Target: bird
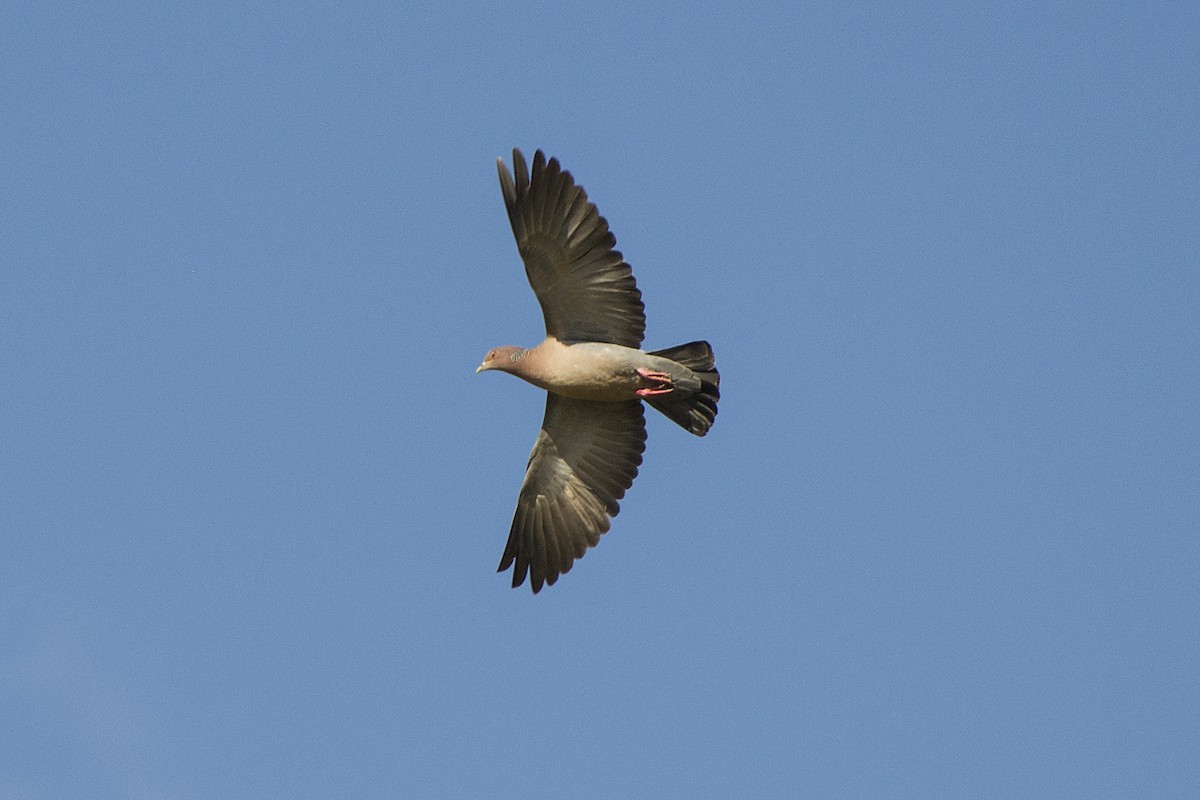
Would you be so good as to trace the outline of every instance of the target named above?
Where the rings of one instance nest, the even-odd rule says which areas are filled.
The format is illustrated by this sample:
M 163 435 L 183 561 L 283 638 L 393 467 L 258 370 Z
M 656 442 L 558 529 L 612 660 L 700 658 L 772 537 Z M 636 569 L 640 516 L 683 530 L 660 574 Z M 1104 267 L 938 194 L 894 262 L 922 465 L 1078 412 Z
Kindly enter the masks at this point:
M 490 350 L 475 373 L 493 370 L 509 373 L 547 391 L 544 418 L 527 464 L 508 538 L 497 572 L 513 568 L 512 587 L 518 589 L 529 575 L 533 594 L 553 584 L 607 532 L 638 472 L 646 442 L 643 400 L 692 434 L 704 437 L 716 419 L 720 380 L 712 347 L 706 340 L 655 351 L 642 351 L 645 319 L 643 297 L 605 219 L 560 161 L 536 150 L 530 170 L 520 149 L 513 149 L 511 174 L 501 157 L 496 161 L 507 214 L 528 279 L 542 309 L 547 337 L 533 348 L 502 346 Z

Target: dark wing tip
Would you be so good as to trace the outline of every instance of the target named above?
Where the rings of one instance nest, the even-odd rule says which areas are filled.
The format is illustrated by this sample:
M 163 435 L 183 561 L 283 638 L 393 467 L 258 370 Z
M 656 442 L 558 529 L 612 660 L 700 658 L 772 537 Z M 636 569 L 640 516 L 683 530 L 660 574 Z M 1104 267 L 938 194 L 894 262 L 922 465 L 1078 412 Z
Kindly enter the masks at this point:
M 517 200 L 516 188 L 514 184 L 512 176 L 502 158 L 497 158 L 497 168 L 503 196 L 506 206 L 510 213 Z
M 519 148 L 513 148 L 513 169 L 516 179 L 518 188 L 523 190 L 528 188 L 530 182 L 529 177 L 529 173 L 525 159 Z

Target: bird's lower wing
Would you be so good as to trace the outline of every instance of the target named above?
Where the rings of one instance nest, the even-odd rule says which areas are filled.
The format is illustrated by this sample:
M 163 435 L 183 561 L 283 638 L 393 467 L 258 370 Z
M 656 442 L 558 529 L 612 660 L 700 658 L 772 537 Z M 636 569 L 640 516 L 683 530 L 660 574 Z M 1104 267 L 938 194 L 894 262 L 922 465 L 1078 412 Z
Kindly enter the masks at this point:
M 512 586 L 519 587 L 530 574 L 533 592 L 538 592 L 544 583 L 551 585 L 610 528 L 610 519 L 619 512 L 619 501 L 632 484 L 642 460 L 646 437 L 641 401 L 603 402 L 567 398 L 550 392 L 548 396 L 544 421 L 529 461 L 508 540 L 498 571 L 503 571 L 515 564 Z

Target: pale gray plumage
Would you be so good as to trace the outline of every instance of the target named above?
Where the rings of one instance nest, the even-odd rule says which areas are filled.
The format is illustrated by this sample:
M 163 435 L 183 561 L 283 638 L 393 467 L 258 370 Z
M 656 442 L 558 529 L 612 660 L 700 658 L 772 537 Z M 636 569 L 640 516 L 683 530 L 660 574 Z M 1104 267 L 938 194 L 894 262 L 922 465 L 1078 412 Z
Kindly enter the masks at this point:
M 512 586 L 518 587 L 528 574 L 535 594 L 570 568 L 608 529 L 638 471 L 646 439 L 642 399 L 691 432 L 702 437 L 716 419 L 719 377 L 708 342 L 696 342 L 656 352 L 640 351 L 645 327 L 644 307 L 629 265 L 625 263 L 605 220 L 570 175 L 538 149 L 530 172 L 519 149 L 513 151 L 514 175 L 498 160 L 500 183 L 515 238 L 530 283 L 542 307 L 548 337 L 535 348 L 502 347 L 491 350 L 477 371 L 495 369 L 508 372 L 548 390 L 543 426 L 530 457 L 499 572 L 515 564 Z

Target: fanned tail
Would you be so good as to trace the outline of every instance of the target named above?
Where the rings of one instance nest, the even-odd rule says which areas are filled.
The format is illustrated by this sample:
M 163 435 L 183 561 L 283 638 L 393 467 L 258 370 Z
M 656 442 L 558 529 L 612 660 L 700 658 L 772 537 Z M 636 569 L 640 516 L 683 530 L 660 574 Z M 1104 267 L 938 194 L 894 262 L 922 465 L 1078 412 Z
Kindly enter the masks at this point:
M 701 389 L 693 394 L 682 395 L 675 392 L 645 398 L 650 405 L 693 434 L 703 437 L 712 425 L 717 414 L 717 405 L 719 398 L 719 373 L 716 368 L 713 350 L 707 341 L 695 341 L 686 344 L 650 353 L 673 361 L 691 370 L 701 383 Z

